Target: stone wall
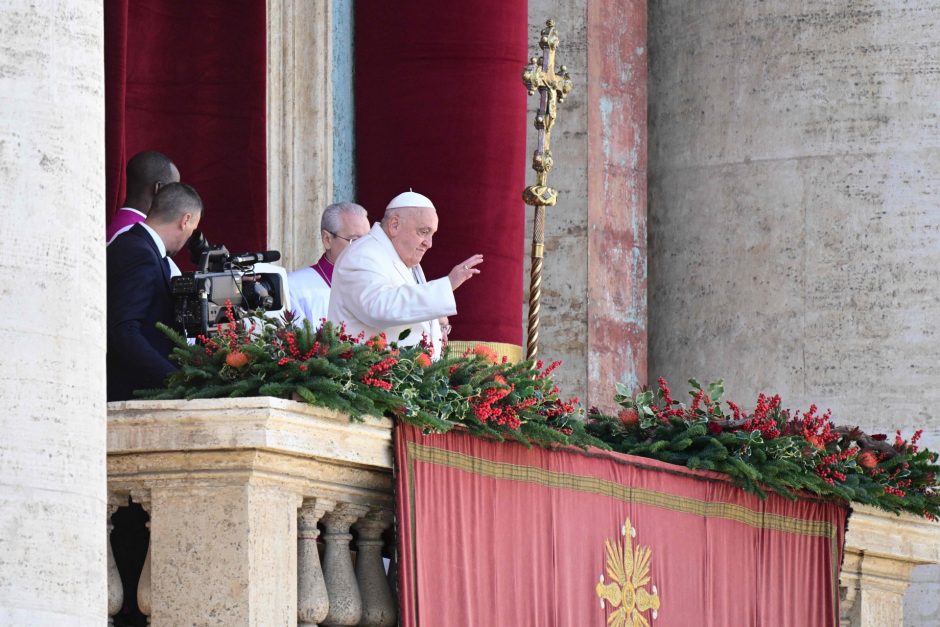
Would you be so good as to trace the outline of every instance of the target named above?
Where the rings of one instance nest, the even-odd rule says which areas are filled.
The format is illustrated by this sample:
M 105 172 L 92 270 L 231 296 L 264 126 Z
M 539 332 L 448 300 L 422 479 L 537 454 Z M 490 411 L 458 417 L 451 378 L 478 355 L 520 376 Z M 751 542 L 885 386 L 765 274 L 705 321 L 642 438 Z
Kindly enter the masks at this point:
M 4 343 L 0 369 L 0 396 L 4 403 L 0 419 L 0 625 L 104 625 L 106 620 L 105 518 L 105 359 L 104 136 L 103 17 L 101 4 L 76 0 L 51 3 L 11 0 L 0 11 L 0 202 L 2 213 L 0 272 L 4 278 L 0 293 L 0 333 Z
M 548 182 L 559 190 L 558 206 L 548 209 L 541 309 L 541 344 L 538 355 L 546 360 L 561 359 L 566 363 L 556 374 L 563 392 L 580 394 L 585 403 L 611 408 L 615 382 L 624 382 L 635 390 L 646 383 L 647 312 L 646 289 L 646 112 L 647 106 L 646 1 L 586 3 L 582 0 L 531 1 L 529 5 L 530 55 L 537 54 L 538 35 L 547 18 L 555 18 L 561 42 L 556 65 L 569 67 L 574 85 L 573 93 L 560 106 L 551 144 L 555 165 Z M 530 126 L 528 140 L 529 155 L 535 150 L 536 133 Z M 526 266 L 524 306 L 528 298 L 529 270 Z M 532 218 L 528 218 L 527 241 L 531 238 Z M 533 113 L 538 103 L 534 95 L 529 102 Z
M 565 363 L 555 374 L 564 394 L 582 394 L 587 388 L 587 288 L 588 152 L 587 129 L 588 119 L 587 60 L 587 2 L 583 0 L 529 0 L 529 56 L 539 56 L 538 41 L 540 32 L 548 18 L 555 18 L 561 42 L 556 61 L 569 67 L 574 85 L 573 91 L 559 107 L 558 119 L 552 131 L 552 149 L 555 165 L 549 176 L 549 184 L 558 190 L 558 205 L 547 209 L 541 305 L 539 356 L 547 361 L 559 359 Z M 533 209 L 527 207 L 525 249 L 524 292 L 521 296 L 523 329 L 527 324 Z M 536 132 L 532 124 L 539 100 L 537 95 L 528 97 L 528 115 L 527 158 L 536 150 Z M 527 165 L 526 184 L 534 184 L 535 172 Z
M 650 3 L 650 376 L 665 375 L 679 388 L 690 375 L 704 380 L 725 377 L 729 396 L 751 404 L 759 390 L 779 392 L 788 406 L 805 409 L 812 403 L 832 409 L 837 420 L 877 431 L 926 427 L 924 443 L 940 449 L 940 419 L 935 408 L 940 400 L 940 337 L 935 328 L 940 316 L 940 140 L 936 104 L 940 99 L 939 2 L 810 1 L 777 0 L 753 4 L 722 0 L 700 4 L 665 0 Z M 927 597 L 937 598 L 940 570 L 916 573 L 921 600 L 909 598 L 909 625 L 938 620 L 935 602 L 927 620 Z

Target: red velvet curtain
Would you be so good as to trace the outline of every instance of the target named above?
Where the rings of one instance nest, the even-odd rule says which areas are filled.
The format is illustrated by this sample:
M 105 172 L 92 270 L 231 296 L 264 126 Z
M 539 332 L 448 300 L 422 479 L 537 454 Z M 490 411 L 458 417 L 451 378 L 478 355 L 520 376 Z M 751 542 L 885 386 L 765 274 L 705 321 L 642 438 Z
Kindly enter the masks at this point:
M 485 256 L 481 274 L 455 292 L 459 315 L 453 318 L 452 339 L 521 343 L 525 206 L 521 200 L 527 160 L 525 149 L 526 93 L 519 77 L 527 58 L 527 2 L 523 0 L 481 0 L 443 4 L 434 0 L 405 0 L 393 2 L 357 2 L 355 6 L 355 76 L 357 177 L 358 199 L 378 220 L 390 198 L 410 188 L 431 198 L 438 210 L 441 223 L 432 248 L 422 263 L 429 278 L 441 277 L 462 260 L 479 251 Z
M 424 436 L 412 426 L 396 424 L 396 476 L 400 571 L 401 624 L 406 627 L 443 627 L 471 625 L 517 625 L 564 627 L 653 625 L 657 627 L 734 627 L 789 625 L 838 626 L 838 584 L 847 508 L 815 500 L 790 501 L 775 495 L 763 501 L 732 486 L 722 474 L 692 471 L 653 460 L 599 451 L 527 449 L 518 444 L 486 442 L 462 433 Z
M 108 218 L 119 207 L 124 195 L 126 159 L 140 151 L 151 149 L 166 153 L 179 167 L 182 181 L 193 185 L 204 200 L 205 212 L 200 228 L 212 244 L 224 244 L 232 251 L 266 249 L 266 4 L 260 0 L 202 0 L 193 3 L 174 0 L 105 0 L 106 152 Z

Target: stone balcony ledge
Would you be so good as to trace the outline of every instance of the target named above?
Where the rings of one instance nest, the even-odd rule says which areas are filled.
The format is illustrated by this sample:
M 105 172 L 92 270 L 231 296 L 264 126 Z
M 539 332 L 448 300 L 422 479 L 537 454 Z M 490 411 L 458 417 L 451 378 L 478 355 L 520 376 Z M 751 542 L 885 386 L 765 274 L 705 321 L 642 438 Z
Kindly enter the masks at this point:
M 108 403 L 108 455 L 172 450 L 185 451 L 251 448 L 319 458 L 390 471 L 392 463 L 391 446 L 391 420 L 367 416 L 360 422 L 351 422 L 347 414 L 299 402 L 271 397 L 250 397 L 234 399 L 218 399 L 125 401 Z

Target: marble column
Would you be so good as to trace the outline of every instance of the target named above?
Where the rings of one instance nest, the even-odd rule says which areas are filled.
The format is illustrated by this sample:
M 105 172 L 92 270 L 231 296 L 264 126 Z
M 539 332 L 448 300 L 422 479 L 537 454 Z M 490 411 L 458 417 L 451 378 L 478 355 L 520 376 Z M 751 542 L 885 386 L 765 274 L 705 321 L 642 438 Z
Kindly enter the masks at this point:
M 105 360 L 104 133 L 103 16 L 101 3 L 77 1 L 45 2 L 9 0 L 0 11 L 0 57 L 0 202 L 3 208 L 3 224 L 0 228 L 0 273 L 4 278 L 0 293 L 0 335 L 3 339 L 3 356 L 0 360 L 0 434 L 0 529 L 5 529 L 0 547 L 0 625 L 106 625 L 108 600 L 106 535 L 105 442 Z
M 331 18 L 332 2 L 299 0 L 267 0 L 268 30 L 267 135 L 268 205 L 268 247 L 282 252 L 281 264 L 290 271 L 315 261 L 320 254 L 319 224 L 323 209 L 332 202 L 333 172 L 332 27 Z

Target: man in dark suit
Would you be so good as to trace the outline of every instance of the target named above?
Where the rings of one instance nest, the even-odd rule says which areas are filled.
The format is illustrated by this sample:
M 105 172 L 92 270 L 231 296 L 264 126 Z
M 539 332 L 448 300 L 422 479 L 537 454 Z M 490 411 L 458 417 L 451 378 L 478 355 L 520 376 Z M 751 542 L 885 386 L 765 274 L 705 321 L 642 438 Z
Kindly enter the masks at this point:
M 107 401 L 132 399 L 134 390 L 163 386 L 167 376 L 177 368 L 168 359 L 173 344 L 155 326 L 158 321 L 173 327 L 173 304 L 170 288 L 169 257 L 174 255 L 182 248 L 199 223 L 203 207 L 200 197 L 191 186 L 181 183 L 171 183 L 162 187 L 154 197 L 147 219 L 117 237 L 107 250 Z

